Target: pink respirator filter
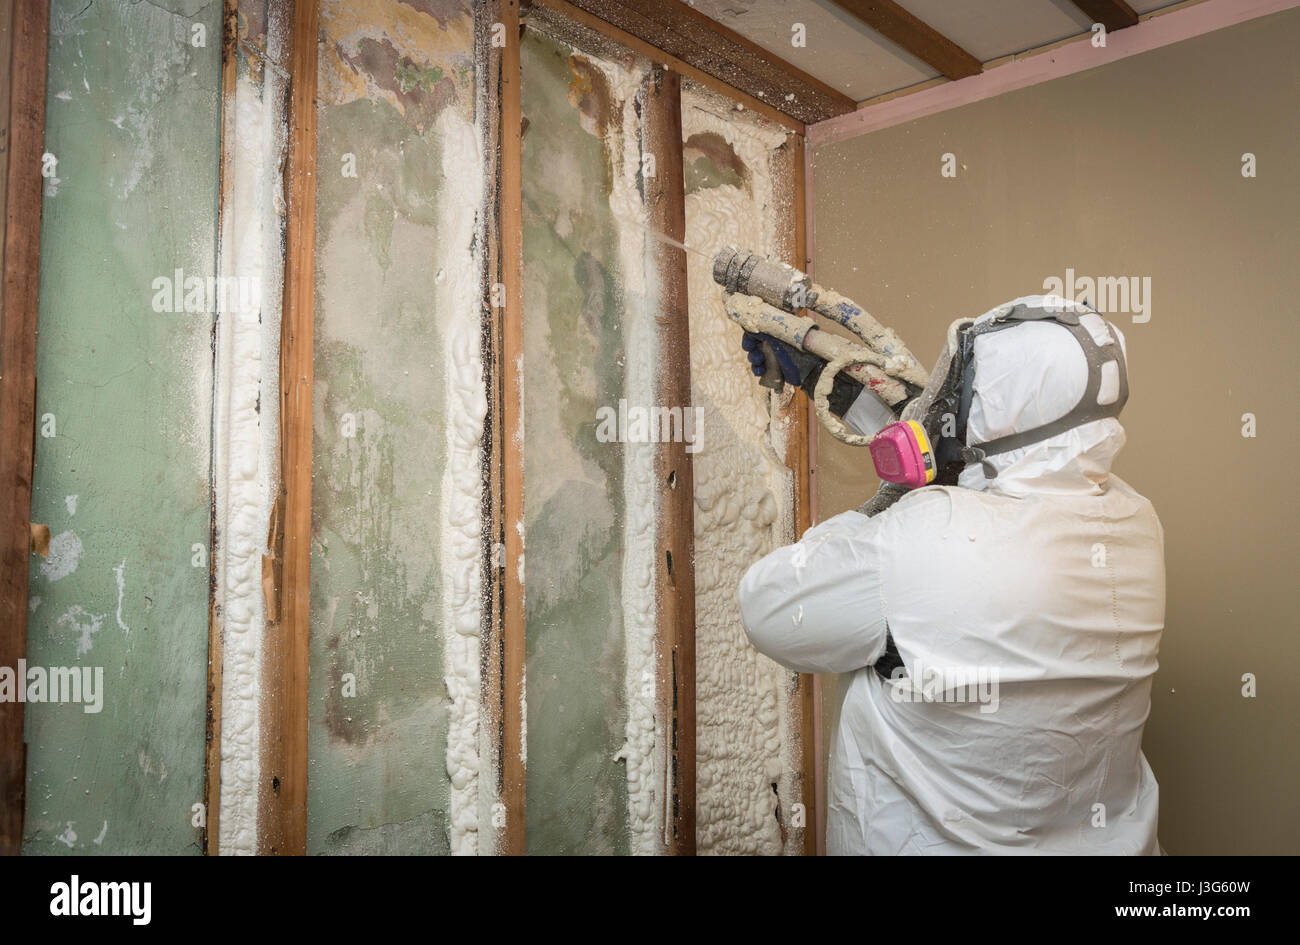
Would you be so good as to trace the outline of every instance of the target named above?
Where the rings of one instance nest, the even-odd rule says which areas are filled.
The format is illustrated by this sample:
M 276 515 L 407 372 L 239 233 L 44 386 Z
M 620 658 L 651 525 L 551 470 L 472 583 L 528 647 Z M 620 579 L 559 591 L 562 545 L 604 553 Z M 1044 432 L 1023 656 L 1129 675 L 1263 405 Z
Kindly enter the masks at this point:
M 919 488 L 931 482 L 935 476 L 935 467 L 931 449 L 923 428 L 914 421 L 898 421 L 885 427 L 869 442 L 869 450 L 879 479 L 910 488 Z

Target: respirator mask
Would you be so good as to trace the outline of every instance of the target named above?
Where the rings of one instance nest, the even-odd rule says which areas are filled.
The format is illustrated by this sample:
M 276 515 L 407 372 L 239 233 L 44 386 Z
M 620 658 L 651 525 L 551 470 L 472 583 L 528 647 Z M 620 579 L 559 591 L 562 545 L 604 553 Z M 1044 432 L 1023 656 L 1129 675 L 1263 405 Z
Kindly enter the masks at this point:
M 881 429 L 868 445 L 878 478 L 908 490 L 934 483 L 955 485 L 962 468 L 980 462 L 987 479 L 996 477 L 997 471 L 987 458 L 1040 442 L 1095 420 L 1118 416 L 1128 398 L 1126 363 L 1118 337 L 1094 310 L 1082 304 L 1055 298 L 1048 305 L 1032 306 L 1021 302 L 1005 305 L 978 319 L 961 319 L 950 325 L 946 347 L 921 394 L 906 406 L 899 420 Z M 1068 330 L 1082 348 L 1087 364 L 1088 378 L 1086 387 L 1076 406 L 1054 421 L 979 443 L 967 444 L 967 425 L 974 392 L 974 350 L 977 337 L 1017 327 L 1031 321 L 1051 321 Z M 1092 327 L 1080 319 L 1091 315 Z

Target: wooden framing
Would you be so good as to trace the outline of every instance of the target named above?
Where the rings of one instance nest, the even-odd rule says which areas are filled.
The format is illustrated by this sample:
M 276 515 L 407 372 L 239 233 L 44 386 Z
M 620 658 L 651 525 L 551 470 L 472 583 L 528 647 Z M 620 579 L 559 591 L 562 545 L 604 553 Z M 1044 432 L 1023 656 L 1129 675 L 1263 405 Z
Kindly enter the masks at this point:
M 1071 0 L 1075 5 L 1095 22 L 1103 24 L 1108 32 L 1136 25 L 1139 20 L 1138 14 L 1123 0 Z
M 849 114 L 807 127 L 807 142 L 812 149 L 1079 72 L 1261 17 L 1300 6 L 1300 0 L 1202 0 L 1145 15 L 1138 26 L 1112 34 L 1104 47 L 1093 47 L 1090 32 L 1042 47 L 1030 54 L 1014 57 L 966 82 L 922 86 L 915 90 L 882 100 Z
M 483 852 L 518 854 L 525 852 L 525 781 L 521 694 L 524 680 L 522 394 L 517 366 L 522 355 L 522 178 L 518 0 L 492 0 L 478 9 L 477 40 L 488 64 L 484 125 L 489 163 L 483 352 L 490 405 L 484 443 L 484 545 L 483 698 L 496 794 L 505 815 Z M 281 360 L 281 464 L 284 480 L 269 542 L 266 700 L 260 853 L 305 853 L 306 805 L 314 283 L 317 8 L 315 0 L 294 3 L 290 161 L 285 175 L 289 206 Z M 807 267 L 811 251 L 805 199 L 805 126 L 799 112 L 737 89 L 723 75 L 759 91 L 784 78 L 807 86 L 828 112 L 849 119 L 848 108 L 814 80 L 673 0 L 638 5 L 610 0 L 531 0 L 534 8 L 582 25 L 662 66 L 655 69 L 645 120 L 662 147 L 659 176 L 647 192 L 654 228 L 675 240 L 685 235 L 680 160 L 666 159 L 673 139 L 680 155 L 680 80 L 688 77 L 794 132 L 788 138 L 795 181 L 792 262 Z M 660 531 L 665 563 L 659 594 L 661 707 L 671 723 L 668 793 L 675 798 L 664 839 L 672 853 L 694 853 L 694 625 L 692 483 L 689 454 L 674 447 L 656 459 L 662 482 Z M 0 487 L 15 481 L 29 500 L 33 395 L 36 239 L 14 225 L 39 226 L 40 177 L 19 178 L 6 172 L 2 387 L 0 393 Z M 15 10 L 13 35 L 40 65 L 36 80 L 12 62 L 9 160 L 39 166 L 44 90 L 45 23 L 37 0 L 0 0 L 0 17 Z M 893 3 L 876 0 L 835 0 L 952 79 L 980 72 L 974 58 Z M 18 619 L 0 623 L 0 665 L 25 646 L 27 506 L 8 501 L 0 512 L 5 570 L 0 577 L 0 619 L 19 598 Z M 817 701 L 812 677 L 800 676 L 791 684 L 803 743 L 803 800 L 812 814 L 803 839 L 805 852 L 817 850 L 823 821 Z M 21 706 L 0 706 L 0 777 L 5 803 L 0 812 L 0 852 L 15 852 L 21 842 L 22 721 Z M 794 408 L 787 462 L 794 471 L 796 529 L 805 530 L 815 517 L 809 414 Z M 689 403 L 689 339 L 679 319 L 664 331 L 667 361 L 686 365 L 664 378 L 663 403 Z M 216 714 L 209 727 L 209 829 L 215 831 L 218 813 L 220 643 L 217 639 L 209 702 Z M 685 293 L 684 255 L 664 249 L 665 290 Z M 21 581 L 17 581 L 13 537 L 16 518 L 22 518 Z M 685 312 L 685 296 L 667 295 L 664 312 Z M 505 25 L 505 47 L 491 45 L 491 26 Z M 1081 9 L 1113 9 L 1126 4 L 1077 1 Z M 223 86 L 233 81 L 233 70 L 223 70 Z M 25 422 L 26 442 L 13 431 Z M 704 28 L 721 39 L 710 46 Z
M 694 483 L 692 459 L 685 442 L 658 443 L 655 453 L 656 535 L 659 546 L 656 587 L 658 714 L 665 724 L 656 726 L 657 736 L 665 739 L 665 809 L 664 842 L 668 854 L 693 856 L 696 851 L 696 721 L 694 534 Z M 681 244 L 686 232 L 680 76 L 674 71 L 655 67 L 642 89 L 643 141 L 655 159 L 656 174 L 645 179 L 645 198 L 651 230 Z M 658 335 L 661 341 L 662 373 L 656 403 L 688 410 L 692 402 L 686 252 L 674 245 L 658 240 L 655 248 L 659 281 Z
M 667 66 L 684 78 L 691 79 L 795 133 L 803 133 L 805 123 L 763 101 L 724 82 L 684 60 L 564 0 L 530 0 L 529 16 L 550 16 L 582 25 L 612 40 L 618 44 L 659 64 Z
M 810 822 L 814 832 L 810 855 L 825 855 L 826 800 L 825 795 L 825 756 L 823 750 L 824 721 L 822 709 L 823 689 L 821 677 L 813 674 L 809 697 L 811 704 L 811 753 L 812 801 Z M 818 497 L 818 422 L 815 405 L 809 397 L 803 410 L 804 438 L 807 449 L 806 465 L 802 467 L 807 480 L 807 523 L 799 516 L 797 528 L 805 528 L 818 524 L 820 520 Z M 805 138 L 803 145 L 803 170 L 799 189 L 803 213 L 799 234 L 803 248 L 800 268 L 814 280 L 814 197 L 813 150 Z
M 656 532 L 661 551 L 657 588 L 658 705 L 661 717 L 667 720 L 665 850 L 672 855 L 692 855 L 695 851 L 695 779 L 696 775 L 693 476 L 685 444 L 660 444 L 654 470 L 661 487 L 656 512 Z M 755 106 L 747 95 L 710 78 L 643 41 L 562 0 L 534 0 L 527 16 L 553 35 L 589 37 L 583 41 L 613 44 L 604 54 L 616 56 L 619 49 L 650 59 L 656 66 L 641 95 L 643 139 L 656 157 L 657 176 L 646 181 L 645 197 L 651 230 L 679 243 L 685 238 L 685 205 L 682 158 L 680 86 L 684 77 L 762 114 L 789 131 L 785 146 L 787 161 L 781 168 L 793 219 L 784 253 L 790 263 L 801 265 L 804 257 L 803 126 L 781 113 Z M 691 403 L 689 331 L 687 313 L 685 252 L 663 242 L 658 248 L 661 298 L 660 333 L 665 374 L 660 383 L 659 404 Z M 801 738 L 798 784 L 807 819 L 802 838 L 803 852 L 813 854 L 817 847 L 815 824 L 817 746 L 811 738 L 816 707 L 813 676 L 793 675 L 790 687 L 794 725 Z M 808 471 L 808 417 L 793 401 L 789 409 L 790 449 L 785 459 L 794 472 L 795 525 L 801 532 L 811 521 L 811 489 Z
M 815 676 L 811 674 L 793 674 L 789 692 L 793 725 L 799 730 L 801 751 L 800 770 L 801 801 L 804 806 L 805 824 L 802 834 L 804 855 L 816 855 L 818 834 L 816 830 L 818 750 L 814 721 L 817 715 Z M 782 414 L 789 427 L 783 461 L 792 470 L 795 539 L 811 526 L 813 499 L 810 456 L 811 436 L 815 431 L 803 399 L 796 392 Z M 807 160 L 805 142 L 803 136 L 790 136 L 786 143 L 786 166 L 782 171 L 789 179 L 792 223 L 785 261 L 802 270 L 808 264 L 805 172 Z
M 852 15 L 918 59 L 926 63 L 949 79 L 955 80 L 979 74 L 983 69 L 980 60 L 892 0 L 830 0 L 836 5 Z
M 476 24 L 476 41 L 487 64 L 486 95 L 480 97 L 484 110 L 484 154 L 488 156 L 488 182 L 483 354 L 488 396 L 483 452 L 486 478 L 484 497 L 484 598 L 481 724 L 492 727 L 487 741 L 494 756 L 480 777 L 495 777 L 495 794 L 505 814 L 498 826 L 494 821 L 493 852 L 521 856 L 526 850 L 526 775 L 524 762 L 522 693 L 525 673 L 523 485 L 521 361 L 523 354 L 522 239 L 522 131 L 520 56 L 521 25 L 518 0 L 494 0 L 482 10 Z M 504 25 L 505 47 L 492 46 L 492 24 Z
M 263 783 L 259 789 L 259 853 L 300 854 L 306 850 L 315 215 L 316 103 L 318 12 L 316 0 L 301 0 L 293 5 L 289 158 L 285 183 L 288 207 L 281 351 L 281 492 L 274 511 L 265 574 L 268 608 L 263 703 Z M 520 699 L 524 675 L 522 464 L 518 434 L 522 415 L 517 362 L 522 355 L 521 190 L 520 105 L 518 0 L 497 0 L 494 21 L 506 24 L 507 44 L 490 55 L 488 132 L 502 147 L 491 166 L 487 298 L 504 288 L 503 305 L 488 304 L 484 338 L 491 404 L 484 457 L 488 480 L 484 555 L 490 604 L 484 619 L 485 701 L 494 714 L 498 795 L 506 813 L 492 849 L 501 853 L 523 853 L 525 790 Z M 0 576 L 0 665 L 15 664 L 25 651 L 28 548 L 35 399 L 35 331 L 47 32 L 47 6 L 39 0 L 2 0 L 0 18 L 9 17 L 11 45 L 0 49 L 11 75 L 10 96 L 1 105 L 8 141 L 0 156 L 3 163 L 4 277 L 0 331 L 0 530 L 4 568 Z M 694 799 L 694 694 L 693 479 L 685 444 L 675 444 L 659 456 L 664 561 L 659 623 L 665 715 L 672 723 L 669 751 L 672 796 Z M 683 73 L 800 133 L 803 124 L 681 61 L 682 69 L 655 69 L 646 122 L 662 151 L 649 199 L 654 227 L 675 240 L 685 236 L 684 208 L 680 156 L 680 78 Z M 25 770 L 21 703 L 0 703 L 0 852 L 17 853 L 21 847 Z M 664 379 L 665 404 L 690 401 L 689 335 L 685 321 L 685 256 L 665 246 L 665 312 L 680 314 L 664 333 L 667 360 L 680 366 Z M 219 821 L 221 652 L 217 622 L 210 637 L 208 741 L 205 758 L 208 852 L 215 852 Z M 560 0 L 537 0 L 658 61 L 666 58 L 651 46 Z M 672 853 L 694 853 L 694 805 L 687 799 L 673 807 L 665 840 Z M 233 0 L 226 0 L 222 91 L 231 92 L 235 79 Z M 796 510 L 801 529 L 808 519 L 809 481 L 796 465 Z M 806 426 L 793 453 L 796 464 L 806 464 Z M 796 166 L 802 168 L 802 136 L 790 137 Z M 797 261 L 803 254 L 801 233 L 793 251 Z M 224 154 L 222 194 L 229 183 Z
M 850 97 L 815 78 L 721 24 L 677 0 L 570 0 L 572 5 L 641 40 L 687 64 L 733 88 L 741 88 L 800 122 L 810 123 L 852 111 L 857 103 Z
M 0 664 L 17 672 L 26 652 L 28 562 L 31 544 L 30 511 L 34 451 L 39 248 L 42 205 L 42 164 L 48 36 L 48 4 L 42 0 L 0 0 L 0 67 L 7 74 L 7 92 L 0 99 L 0 215 L 3 222 L 3 288 L 0 294 Z M 0 855 L 17 855 L 21 850 L 25 797 L 26 757 L 23 702 L 0 702 Z
M 669 721 L 666 795 L 670 800 L 665 817 L 665 849 L 672 855 L 694 855 L 696 838 L 695 802 L 696 746 L 693 479 L 690 455 L 683 444 L 660 444 L 656 459 L 656 475 L 661 487 L 655 525 L 662 554 L 657 589 L 658 702 L 661 716 Z M 656 66 L 642 97 L 643 136 L 656 156 L 657 177 L 647 180 L 645 196 L 651 230 L 679 243 L 685 239 L 685 204 L 682 156 L 680 87 L 683 77 L 712 90 L 787 129 L 785 165 L 781 167 L 793 219 L 784 253 L 790 263 L 802 266 L 805 257 L 804 126 L 642 40 L 563 0 L 533 0 L 527 16 L 541 19 L 540 27 L 563 37 L 575 28 L 664 66 Z M 691 403 L 689 330 L 685 252 L 662 242 L 659 251 L 662 357 L 666 370 L 660 384 L 660 404 Z M 803 853 L 813 855 L 817 849 L 816 813 L 818 746 L 812 738 L 816 706 L 813 675 L 791 675 L 792 722 L 801 739 L 798 784 L 807 819 L 802 838 Z M 793 400 L 788 408 L 789 446 L 785 461 L 794 475 L 795 527 L 800 533 L 810 525 L 812 497 L 809 469 L 808 414 Z
M 316 99 L 318 44 L 318 0 L 296 0 L 293 5 L 288 161 L 284 178 L 288 206 L 280 362 L 281 493 L 272 519 L 270 547 L 273 552 L 263 583 L 270 585 L 263 680 L 262 783 L 259 790 L 259 853 L 301 855 L 306 853 L 309 639 L 314 302 L 315 281 Z
M 293 3 L 290 157 L 286 171 L 288 210 L 281 355 L 281 492 L 272 520 L 266 576 L 268 612 L 259 852 L 298 854 L 306 850 L 315 215 L 316 105 L 318 10 L 317 0 Z M 520 450 L 522 325 L 519 0 L 493 0 L 480 15 L 479 42 L 488 44 L 491 24 L 504 23 L 507 42 L 489 53 L 487 134 L 501 148 L 490 164 L 484 347 L 490 408 L 485 438 L 485 583 L 490 599 L 484 615 L 484 716 L 494 727 L 496 790 L 506 814 L 491 850 L 521 854 L 525 848 L 522 692 L 524 676 L 523 555 L 523 468 Z M 25 656 L 36 375 L 36 327 L 49 5 L 41 0 L 0 0 L 0 63 L 10 81 L 0 100 L 0 204 L 3 285 L 0 289 L 0 666 L 15 666 Z M 846 115 L 853 103 L 827 87 L 675 0 L 638 4 L 616 0 L 533 0 L 534 4 L 599 32 L 658 64 L 644 102 L 660 172 L 647 191 L 653 228 L 678 241 L 685 232 L 680 157 L 680 82 L 683 75 L 786 127 L 793 171 L 795 231 L 789 257 L 807 268 L 812 237 L 805 198 L 804 114 Z M 660 534 L 665 564 L 659 589 L 661 707 L 670 724 L 668 795 L 676 797 L 665 838 L 671 853 L 694 853 L 694 625 L 692 475 L 684 444 L 674 444 L 657 458 L 661 487 Z M 897 110 L 891 123 L 1082 69 L 1293 5 L 1282 0 L 1247 0 L 1231 15 L 1221 1 L 1162 18 L 1162 27 L 1127 31 L 1109 52 L 1069 49 L 1053 61 L 1009 72 L 954 99 L 940 93 Z M 954 80 L 981 71 L 970 55 L 888 0 L 835 1 Z M 0 703 L 0 855 L 21 851 L 26 777 L 22 703 Z M 690 385 L 684 254 L 663 248 L 665 361 L 677 367 L 664 378 L 663 403 L 689 403 Z M 205 754 L 207 831 L 215 839 L 219 814 L 221 649 L 219 631 L 210 636 L 208 745 Z M 803 744 L 803 799 L 821 826 L 822 816 L 816 700 L 810 676 L 793 682 Z M 795 527 L 802 532 L 815 518 L 809 415 L 795 407 L 786 461 L 794 471 Z M 1076 6 L 1112 31 L 1133 25 L 1139 18 L 1123 0 L 1075 0 Z M 225 0 L 222 91 L 235 84 L 233 0 Z M 801 100 L 788 107 L 767 91 L 775 86 Z M 875 117 L 853 120 L 855 133 L 881 126 Z M 804 833 L 805 852 L 814 851 L 818 829 Z M 735 88 L 736 82 L 765 94 L 760 98 Z M 228 181 L 223 153 L 223 199 Z
M 210 480 L 209 553 L 209 632 L 205 723 L 204 789 L 205 816 L 200 843 L 204 855 L 217 855 L 219 850 L 221 727 L 223 667 L 222 623 L 217 604 L 217 581 L 218 543 L 216 463 Z M 221 51 L 221 122 L 218 200 L 218 234 L 224 233 L 223 223 L 233 185 L 233 150 L 235 130 L 230 108 L 236 88 L 238 56 L 238 0 L 223 0 Z M 217 350 L 216 337 L 217 327 L 214 322 L 213 352 Z

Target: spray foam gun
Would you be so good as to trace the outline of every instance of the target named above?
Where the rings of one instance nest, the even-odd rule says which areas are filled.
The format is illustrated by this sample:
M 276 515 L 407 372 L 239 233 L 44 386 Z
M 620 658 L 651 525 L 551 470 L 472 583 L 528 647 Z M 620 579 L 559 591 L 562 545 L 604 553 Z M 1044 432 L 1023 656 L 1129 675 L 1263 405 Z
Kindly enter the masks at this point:
M 918 389 L 925 387 L 929 375 L 896 334 L 847 297 L 814 284 L 808 275 L 786 264 L 775 262 L 752 252 L 724 246 L 713 259 L 713 278 L 724 290 L 724 304 L 729 317 L 749 333 L 770 336 L 827 361 L 815 387 L 814 402 L 819 420 L 835 438 L 854 446 L 866 445 L 872 437 L 853 433 L 830 410 L 828 399 L 836 375 L 842 371 L 867 387 L 898 413 L 909 399 L 908 384 Z M 865 343 L 858 344 L 836 334 L 819 329 L 811 316 L 798 314 L 807 308 L 847 328 Z M 769 343 L 763 342 L 767 370 L 760 383 L 778 391 L 782 385 L 781 370 Z

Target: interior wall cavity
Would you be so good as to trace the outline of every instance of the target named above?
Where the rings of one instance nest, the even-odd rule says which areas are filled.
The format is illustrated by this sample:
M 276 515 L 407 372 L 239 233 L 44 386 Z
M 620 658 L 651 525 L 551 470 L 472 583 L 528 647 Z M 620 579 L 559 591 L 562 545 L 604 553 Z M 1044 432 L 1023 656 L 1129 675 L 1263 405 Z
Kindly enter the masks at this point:
M 212 3 L 188 17 L 151 4 L 55 0 L 51 5 L 37 375 L 36 445 L 32 521 L 49 525 L 53 537 L 48 558 L 32 559 L 27 664 L 47 672 L 42 698 L 49 701 L 52 670 L 78 669 L 83 686 L 80 703 L 43 701 L 26 692 L 27 792 L 24 854 L 184 854 L 200 852 L 209 606 L 209 488 L 212 393 L 211 333 L 216 310 L 209 288 L 216 264 L 221 7 Z M 208 38 L 204 46 L 190 42 L 200 25 Z
M 664 720 L 656 716 L 654 445 L 627 427 L 632 408 L 652 406 L 657 383 L 658 344 L 651 287 L 654 247 L 648 243 L 642 188 L 642 148 L 637 97 L 649 63 L 606 60 L 530 28 L 522 45 L 523 167 L 525 490 L 527 665 L 527 844 L 529 853 L 654 853 L 662 851 Z
M 237 24 L 235 89 L 223 102 L 223 144 L 226 172 L 220 226 L 219 270 L 231 290 L 219 308 L 215 350 L 213 497 L 214 519 L 214 623 L 221 640 L 220 804 L 217 849 L 223 854 L 253 854 L 257 851 L 258 799 L 263 731 L 259 713 L 266 609 L 263 593 L 263 557 L 267 555 L 270 515 L 279 491 L 279 343 L 283 281 L 284 198 L 282 173 L 286 146 L 286 78 L 275 64 L 284 60 L 287 26 L 278 15 L 270 24 L 259 5 L 246 3 Z
M 480 444 L 486 407 L 480 351 L 481 261 L 474 237 L 483 194 L 482 161 L 474 119 L 475 73 L 472 3 L 333 2 L 322 2 L 319 76 L 308 839 L 309 853 L 477 853 L 480 791 L 491 792 L 490 778 L 479 777 Z
M 772 854 L 801 852 L 793 814 L 800 797 L 797 731 L 791 726 L 790 674 L 747 644 L 735 594 L 746 569 L 761 556 L 794 539 L 792 474 L 782 461 L 786 430 L 772 421 L 774 402 L 753 376 L 740 348 L 742 331 L 725 315 L 720 288 L 712 281 L 709 254 L 726 245 L 751 249 L 776 258 L 786 258 L 793 221 L 783 163 L 786 131 L 697 86 L 684 83 L 682 108 L 687 244 L 707 254 L 688 253 L 692 396 L 701 414 L 701 444 L 694 456 L 697 694 L 697 843 L 700 854 Z

